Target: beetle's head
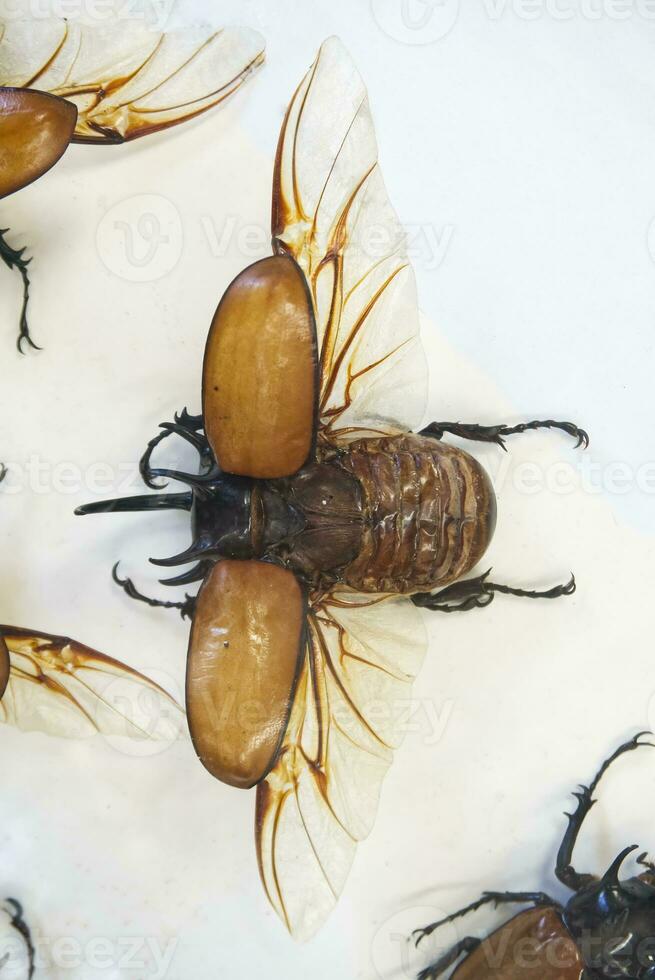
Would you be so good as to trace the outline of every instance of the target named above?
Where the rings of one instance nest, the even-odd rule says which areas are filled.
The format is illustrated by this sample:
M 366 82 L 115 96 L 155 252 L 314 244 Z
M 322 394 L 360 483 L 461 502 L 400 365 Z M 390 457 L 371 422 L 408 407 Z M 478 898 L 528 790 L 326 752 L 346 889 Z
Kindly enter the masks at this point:
M 175 509 L 190 511 L 192 530 L 192 542 L 188 549 L 171 559 L 151 559 L 153 563 L 165 567 L 190 562 L 197 559 L 248 558 L 253 556 L 252 539 L 252 511 L 253 479 L 222 473 L 216 466 L 211 474 L 202 475 L 191 483 L 190 491 L 182 493 L 165 493 L 140 495 L 92 503 L 77 508 L 75 514 L 80 515 L 104 513 Z
M 588 969 L 596 976 L 609 980 L 616 978 L 629 978 L 633 980 L 655 980 L 655 878 L 650 874 L 619 880 L 619 870 L 626 857 L 636 846 L 625 848 L 600 880 L 595 879 L 583 887 L 572 897 L 565 910 L 565 919 L 567 926 L 576 940 Z

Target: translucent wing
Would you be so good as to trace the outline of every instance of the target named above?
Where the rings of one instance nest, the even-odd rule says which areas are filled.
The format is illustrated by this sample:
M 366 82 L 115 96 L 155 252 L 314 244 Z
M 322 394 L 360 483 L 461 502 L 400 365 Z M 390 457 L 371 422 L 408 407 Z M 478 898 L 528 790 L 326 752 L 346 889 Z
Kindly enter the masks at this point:
M 314 299 L 320 352 L 320 422 L 323 436 L 334 443 L 362 436 L 362 428 L 373 433 L 394 433 L 416 428 L 422 417 L 427 391 L 427 369 L 419 335 L 419 319 L 414 275 L 407 256 L 404 231 L 389 201 L 377 161 L 377 146 L 366 90 L 358 72 L 339 39 L 330 37 L 322 46 L 316 61 L 296 92 L 287 112 L 279 140 L 273 186 L 272 233 L 275 250 L 293 255 L 305 273 Z
M 9 654 L 9 675 L 5 691 L 0 702 L 0 720 L 26 731 L 36 730 L 67 737 L 82 737 L 98 733 L 136 738 L 175 739 L 184 728 L 184 711 L 162 687 L 128 666 L 71 639 L 8 626 L 0 626 L 0 632 Z
M 406 599 L 345 592 L 312 598 L 307 652 L 281 754 L 273 770 L 258 787 L 256 833 L 260 871 L 269 899 L 290 932 L 298 939 L 307 939 L 318 929 L 339 898 L 353 859 L 357 842 L 368 835 L 376 813 L 382 781 L 391 761 L 393 748 L 401 741 L 412 681 L 421 664 L 427 643 L 419 611 Z
M 27 85 L 62 96 L 76 103 L 79 115 L 74 139 L 81 142 L 121 142 L 154 132 L 191 118 L 219 103 L 239 87 L 246 78 L 264 60 L 264 40 L 258 33 L 244 28 L 227 28 L 193 27 L 164 34 L 149 30 L 144 24 L 122 23 L 92 27 L 60 21 L 37 21 L 8 23 L 0 42 L 0 84 L 19 86 Z

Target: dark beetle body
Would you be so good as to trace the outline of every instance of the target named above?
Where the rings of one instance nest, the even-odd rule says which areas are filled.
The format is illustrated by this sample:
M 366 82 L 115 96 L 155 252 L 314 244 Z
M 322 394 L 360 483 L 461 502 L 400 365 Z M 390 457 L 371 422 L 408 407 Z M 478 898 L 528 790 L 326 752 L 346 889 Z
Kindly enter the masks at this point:
M 219 476 L 209 499 L 196 499 L 196 540 L 222 556 L 270 559 L 292 569 L 308 586 L 325 588 L 341 582 L 361 592 L 406 594 L 447 584 L 464 575 L 478 562 L 493 536 L 496 514 L 495 496 L 486 472 L 467 452 L 417 435 L 407 434 L 393 437 L 360 439 L 346 449 L 319 451 L 318 459 L 287 478 L 265 481 Z
M 573 850 L 582 825 L 594 802 L 593 794 L 607 768 L 622 755 L 649 743 L 640 741 L 642 733 L 619 747 L 603 765 L 589 786 L 582 786 L 576 794 L 577 808 L 568 818 L 568 826 L 559 849 L 555 871 L 559 880 L 575 893 L 564 906 L 540 892 L 485 892 L 478 901 L 443 920 L 418 931 L 418 942 L 440 926 L 491 902 L 533 904 L 533 908 L 519 913 L 483 940 L 470 936 L 462 939 L 435 963 L 420 973 L 420 980 L 438 980 L 466 954 L 451 974 L 452 980 L 590 980 L 655 980 L 655 867 L 642 856 L 637 860 L 649 870 L 623 880 L 618 876 L 623 862 L 636 846 L 627 847 L 616 858 L 602 877 L 578 873 L 572 865 Z

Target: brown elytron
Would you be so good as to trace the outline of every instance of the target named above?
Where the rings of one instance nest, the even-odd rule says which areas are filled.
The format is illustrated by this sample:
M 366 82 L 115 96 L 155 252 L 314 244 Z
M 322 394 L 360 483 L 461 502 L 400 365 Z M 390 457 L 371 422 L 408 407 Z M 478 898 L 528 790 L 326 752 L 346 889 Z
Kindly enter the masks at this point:
M 72 104 L 62 99 L 37 91 L 0 88 L 0 198 L 13 193 L 37 179 L 49 170 L 64 153 L 72 138 L 77 118 L 77 110 Z
M 297 471 L 306 461 L 312 447 L 316 390 L 315 324 L 312 303 L 304 277 L 294 261 L 282 255 L 259 261 L 239 275 L 227 290 L 215 314 L 207 341 L 203 371 L 203 415 L 206 435 L 212 449 L 226 471 L 255 478 L 273 478 Z M 271 371 L 270 366 L 278 361 L 281 349 L 284 358 L 279 370 Z
M 191 633 L 187 666 L 186 699 L 191 735 L 199 758 L 214 776 L 232 785 L 248 789 L 265 777 L 274 762 L 287 725 L 293 689 L 303 648 L 305 602 L 301 587 L 292 573 L 276 566 L 253 561 L 222 561 L 217 563 L 205 581 L 199 594 Z
M 479 578 L 458 582 L 482 557 L 495 529 L 495 499 L 485 471 L 468 453 L 440 442 L 443 431 L 483 439 L 488 430 L 445 423 L 417 433 L 426 403 L 427 371 L 421 342 L 416 289 L 402 228 L 389 201 L 377 162 L 377 147 L 364 83 L 339 40 L 329 39 L 292 99 L 282 127 L 274 171 L 272 226 L 274 255 L 244 270 L 228 289 L 215 315 L 205 351 L 202 416 L 182 413 L 149 443 L 140 468 L 152 488 L 160 476 L 187 482 L 193 492 L 88 504 L 77 513 L 176 507 L 192 511 L 194 542 L 183 554 L 155 562 L 168 567 L 198 560 L 198 565 L 165 582 L 178 585 L 205 580 L 198 599 L 164 603 L 192 616 L 187 707 L 195 746 L 208 770 L 233 785 L 257 785 L 256 836 L 260 871 L 270 902 L 293 935 L 308 939 L 330 912 L 343 888 L 357 843 L 371 830 L 384 777 L 403 732 L 403 711 L 425 650 L 425 632 L 418 604 L 440 608 L 434 588 L 460 589 L 464 609 L 500 588 Z M 191 443 L 200 453 L 199 474 L 151 467 L 154 447 L 173 431 Z M 260 730 L 254 735 L 230 715 L 233 706 L 254 701 L 262 708 Z M 139 592 L 130 580 L 119 580 L 130 596 L 159 605 Z M 222 629 L 230 630 L 230 648 L 221 647 Z
M 534 908 L 519 914 L 485 938 L 477 948 L 471 952 L 452 974 L 452 980 L 526 980 L 526 976 L 534 976 L 535 980 L 579 980 L 584 972 L 584 963 L 573 938 L 567 929 L 558 911 L 551 908 Z

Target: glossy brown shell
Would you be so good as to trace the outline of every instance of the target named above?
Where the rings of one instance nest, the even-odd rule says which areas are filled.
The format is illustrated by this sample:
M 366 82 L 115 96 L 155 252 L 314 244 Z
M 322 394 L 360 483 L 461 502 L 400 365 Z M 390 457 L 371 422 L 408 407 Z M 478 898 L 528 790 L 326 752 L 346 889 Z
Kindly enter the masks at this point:
M 5 642 L 4 638 L 0 637 L 0 700 L 4 694 L 9 679 L 10 667 L 9 651 Z
M 0 88 L 0 198 L 10 195 L 39 178 L 55 164 L 65 151 L 73 135 L 77 118 L 77 108 L 70 102 L 48 94 L 28 89 Z
M 566 928 L 558 911 L 553 908 L 535 908 L 519 914 L 488 936 L 461 964 L 452 975 L 452 980 L 524 980 L 531 976 L 538 980 L 581 980 L 584 964 L 573 938 Z
M 275 762 L 287 725 L 304 647 L 306 599 L 295 576 L 283 568 L 265 562 L 224 560 L 215 565 L 205 580 L 199 594 L 191 632 L 187 665 L 186 697 L 189 726 L 194 746 L 201 762 L 217 778 L 231 785 L 248 789 L 266 776 Z
M 226 472 L 258 478 L 284 477 L 296 472 L 306 461 L 313 447 L 317 393 L 316 333 L 313 308 L 304 275 L 294 260 L 286 256 L 273 256 L 247 267 L 229 286 L 220 303 L 213 319 L 206 346 L 203 370 L 203 412 L 206 434 L 221 468 Z

